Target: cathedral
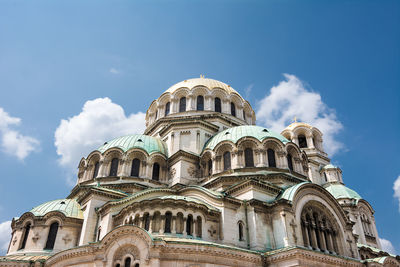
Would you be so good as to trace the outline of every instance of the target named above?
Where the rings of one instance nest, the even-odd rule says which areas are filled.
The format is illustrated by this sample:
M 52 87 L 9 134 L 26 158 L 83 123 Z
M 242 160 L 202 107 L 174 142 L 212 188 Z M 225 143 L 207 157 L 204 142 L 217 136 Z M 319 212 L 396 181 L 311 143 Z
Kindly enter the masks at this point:
M 200 78 L 188 79 L 173 85 L 152 102 L 146 113 L 146 129 L 143 134 L 133 134 L 106 141 L 88 155 L 82 155 L 78 168 L 77 183 L 68 196 L 39 205 L 12 220 L 12 233 L 6 256 L 0 256 L 0 266 L 25 267 L 53 266 L 66 267 L 205 267 L 250 266 L 400 266 L 400 257 L 382 251 L 371 204 L 345 185 L 341 169 L 331 164 L 329 156 L 324 150 L 323 133 L 313 125 L 295 121 L 279 133 L 257 125 L 255 113 L 250 104 L 228 84 L 201 76 Z

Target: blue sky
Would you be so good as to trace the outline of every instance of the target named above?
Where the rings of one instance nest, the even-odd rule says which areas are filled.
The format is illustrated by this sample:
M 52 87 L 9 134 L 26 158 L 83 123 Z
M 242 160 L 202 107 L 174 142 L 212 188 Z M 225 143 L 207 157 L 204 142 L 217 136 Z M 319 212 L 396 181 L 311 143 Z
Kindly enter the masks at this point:
M 14 1 L 0 1 L 0 180 L 0 233 L 10 219 L 45 201 L 66 197 L 71 189 L 71 178 L 81 157 L 105 141 L 101 137 L 110 137 L 131 129 L 141 129 L 137 124 L 151 102 L 172 84 L 201 74 L 228 83 L 248 99 L 261 118 L 258 124 L 276 127 L 275 117 L 261 112 L 263 101 L 273 94 L 271 88 L 286 88 L 289 96 L 279 103 L 283 110 L 287 109 L 287 104 L 311 108 L 298 114 L 303 121 L 307 118 L 313 121 L 325 118 L 336 126 L 327 133 L 337 147 L 332 161 L 343 169 L 344 182 L 371 203 L 374 209 L 380 237 L 389 240 L 400 254 L 399 208 L 400 179 L 396 198 L 394 188 L 394 181 L 400 176 L 399 132 L 400 128 L 400 1 L 394 1 L 138 1 Z M 94 110 L 103 104 L 111 115 L 107 118 L 121 121 L 118 125 L 102 125 Z M 94 119 L 92 129 L 78 128 L 79 122 Z M 295 96 L 312 96 L 313 101 L 299 103 Z M 290 112 L 280 116 L 287 125 Z M 92 132 L 97 127 L 103 130 L 103 136 Z M 315 116 L 307 117 L 308 112 L 316 112 Z M 0 242 L 10 238 L 0 236 Z M 57 128 L 60 134 L 55 138 Z

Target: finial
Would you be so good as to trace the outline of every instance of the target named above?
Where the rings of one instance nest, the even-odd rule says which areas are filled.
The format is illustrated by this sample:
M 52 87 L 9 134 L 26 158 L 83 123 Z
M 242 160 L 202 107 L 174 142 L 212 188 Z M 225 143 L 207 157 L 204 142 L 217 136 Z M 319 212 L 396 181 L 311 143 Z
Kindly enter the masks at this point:
M 200 74 L 200 78 L 205 78 L 203 74 Z
M 297 118 L 298 117 L 294 116 L 293 121 L 295 123 L 297 123 Z

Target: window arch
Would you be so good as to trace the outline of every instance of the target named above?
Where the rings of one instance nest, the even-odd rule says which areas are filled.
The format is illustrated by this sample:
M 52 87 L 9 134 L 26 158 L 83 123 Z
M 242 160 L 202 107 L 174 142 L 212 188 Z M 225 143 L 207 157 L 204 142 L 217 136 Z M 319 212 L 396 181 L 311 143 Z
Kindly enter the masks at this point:
M 192 235 L 193 231 L 193 216 L 190 214 L 189 214 L 186 221 L 186 231 L 187 235 Z
M 170 212 L 166 212 L 165 217 L 165 222 L 164 233 L 171 233 L 171 227 L 172 217 L 172 213 Z
M 305 136 L 303 135 L 299 135 L 298 137 L 299 147 L 301 148 L 305 148 L 309 147 L 307 145 L 307 140 Z
M 197 96 L 197 110 L 202 111 L 204 110 L 204 97 L 202 95 L 198 95 L 200 96 Z
M 231 168 L 231 153 L 228 151 L 224 153 L 223 156 L 224 170 L 230 170 Z
M 170 111 L 170 102 L 167 102 L 165 106 L 165 116 L 169 115 Z
M 267 149 L 268 165 L 270 167 L 276 167 L 275 151 L 273 149 L 269 148 L 270 149 Z
M 52 250 L 54 247 L 55 242 L 58 230 L 59 224 L 58 222 L 55 222 L 50 225 L 50 226 L 48 235 L 46 244 L 44 249 L 48 250 Z
M 24 249 L 25 248 L 28 237 L 30 231 L 31 225 L 29 222 L 25 227 L 24 232 L 24 234 L 21 245 L 20 244 L 20 249 Z
M 140 160 L 136 158 L 132 160 L 131 176 L 135 177 L 139 177 L 140 165 Z
M 221 99 L 217 97 L 214 99 L 214 106 L 215 106 L 214 108 L 215 112 L 221 112 L 222 108 L 221 110 Z
M 234 103 L 232 101 L 231 103 L 231 115 L 236 117 L 236 108 Z
M 293 161 L 292 156 L 291 154 L 287 154 L 288 169 L 289 168 L 292 172 L 293 170 Z
M 92 176 L 93 179 L 97 177 L 98 176 L 99 168 L 99 161 L 97 161 L 94 166 L 93 178 Z
M 152 179 L 158 181 L 159 181 L 160 171 L 160 165 L 158 163 L 154 163 L 153 166 Z
M 245 167 L 254 167 L 253 150 L 251 148 L 247 148 L 244 150 L 245 162 Z
M 244 239 L 243 223 L 243 222 L 240 221 L 238 224 L 238 229 L 239 241 L 243 241 Z
M 118 168 L 119 159 L 117 158 L 113 158 L 111 162 L 111 164 L 109 176 L 117 176 Z
M 179 106 L 179 112 L 183 112 L 186 111 L 186 97 L 182 97 L 181 99 L 180 97 Z

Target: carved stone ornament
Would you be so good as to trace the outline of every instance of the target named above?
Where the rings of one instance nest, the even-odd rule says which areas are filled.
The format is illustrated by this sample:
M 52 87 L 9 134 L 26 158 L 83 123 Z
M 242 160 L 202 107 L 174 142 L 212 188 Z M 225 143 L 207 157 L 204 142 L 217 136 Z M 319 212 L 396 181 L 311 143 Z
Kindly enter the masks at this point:
M 15 244 L 18 240 L 16 236 L 15 236 L 12 242 L 13 244 L 14 246 Z
M 211 238 L 212 237 L 213 238 L 216 234 L 217 231 L 216 230 L 212 224 L 208 230 L 208 232 Z
M 170 178 L 174 178 L 176 174 L 176 169 L 175 168 L 171 168 L 171 170 L 169 172 Z
M 71 240 L 72 242 L 72 238 L 68 235 L 70 234 L 67 234 L 62 238 L 65 243 L 66 244 L 68 244 Z
M 36 243 L 40 238 L 40 236 L 38 232 L 36 232 L 32 238 L 33 242 Z

